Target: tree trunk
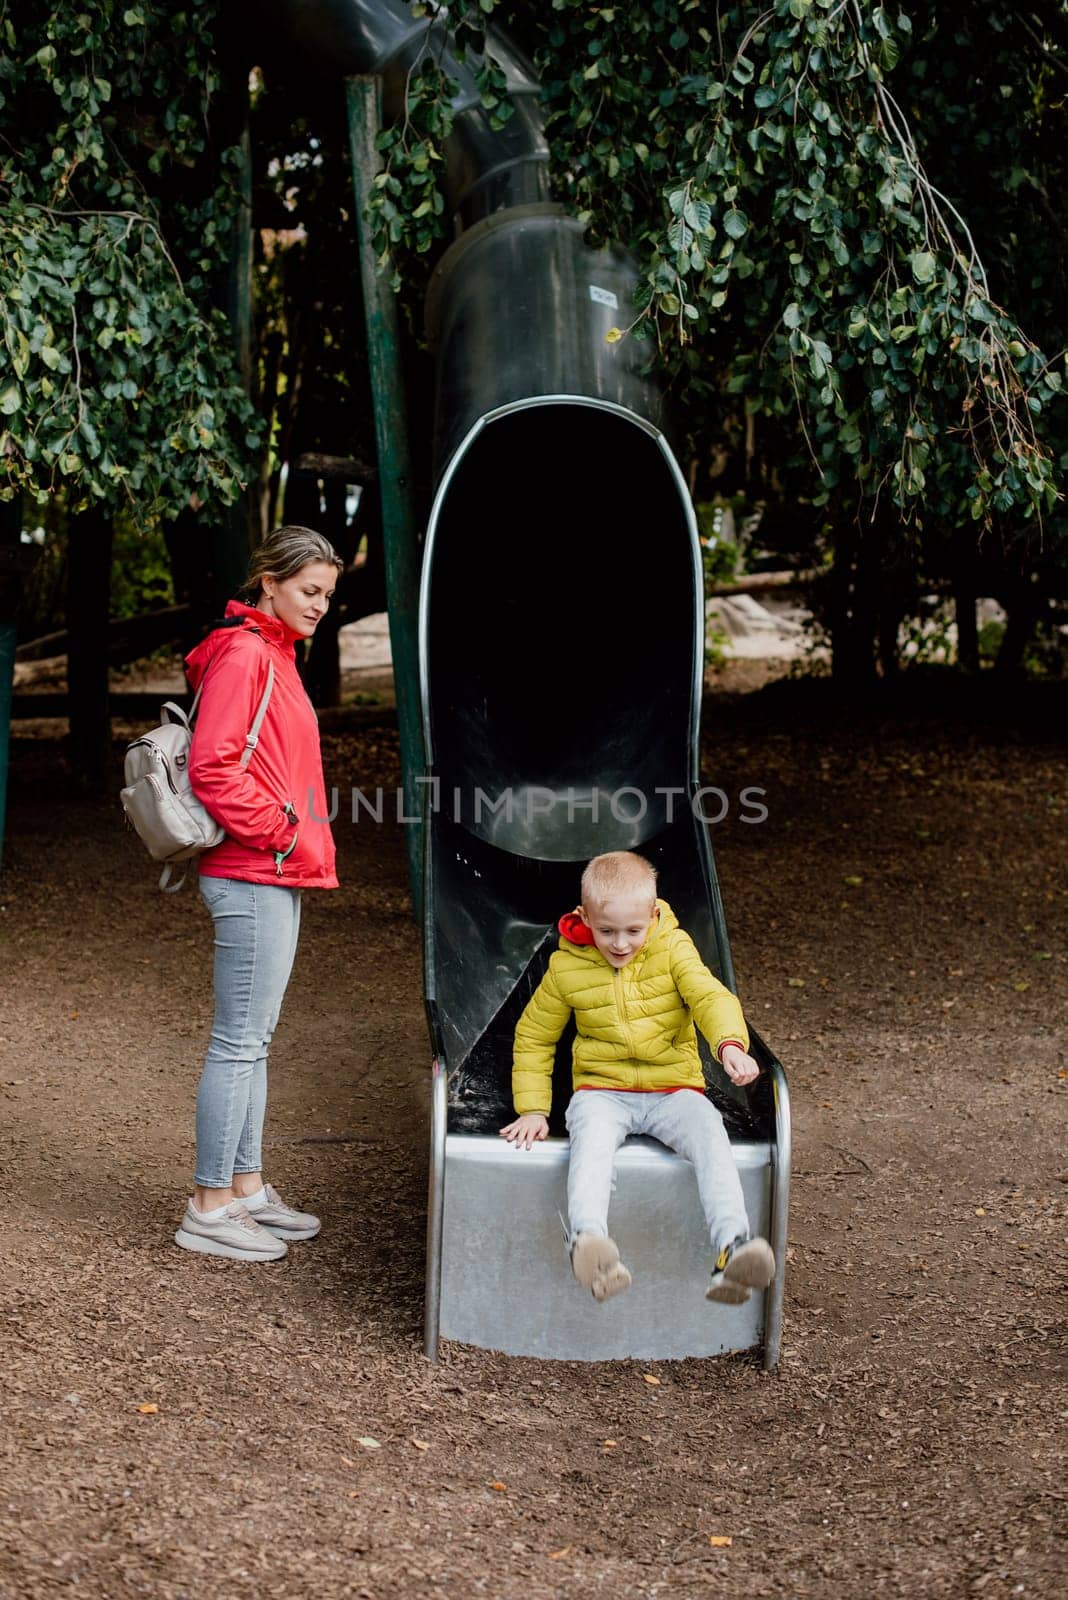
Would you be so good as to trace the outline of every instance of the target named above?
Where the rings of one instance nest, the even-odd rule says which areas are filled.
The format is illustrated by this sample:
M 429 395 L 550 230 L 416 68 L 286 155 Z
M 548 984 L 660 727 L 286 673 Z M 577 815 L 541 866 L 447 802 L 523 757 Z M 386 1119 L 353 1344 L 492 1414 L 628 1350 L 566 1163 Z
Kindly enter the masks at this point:
M 956 586 L 954 593 L 954 603 L 958 641 L 958 664 L 961 669 L 970 674 L 978 673 L 980 666 L 976 598 L 969 584 Z
M 319 478 L 313 474 L 297 471 L 290 465 L 285 502 L 285 520 L 313 527 L 320 532 L 344 555 L 346 524 L 345 512 L 347 488 L 343 481 L 327 478 L 320 489 Z M 307 653 L 304 680 L 309 696 L 318 708 L 340 705 L 340 666 L 339 645 L 340 613 L 335 593 L 335 600 L 316 628 Z
M 832 647 L 832 677 L 839 687 L 851 694 L 869 688 L 875 680 L 875 642 L 876 620 L 872 589 L 865 563 L 862 541 L 856 529 L 850 528 L 836 537 L 832 589 L 832 601 L 829 621 Z
M 896 679 L 900 671 L 899 634 L 905 611 L 904 600 L 895 593 L 882 596 L 879 603 L 878 622 L 878 657 L 881 674 L 884 680 Z
M 1021 602 L 1017 601 L 1014 605 L 1006 605 L 1007 619 L 1005 630 L 995 663 L 996 673 L 1007 678 L 1018 675 L 1023 671 L 1024 655 L 1033 635 L 1037 617 L 1037 611 L 1032 601 Z
M 70 519 L 67 604 L 70 759 L 76 779 L 86 788 L 103 789 L 109 773 L 111 737 L 108 680 L 108 631 L 113 527 L 110 513 L 94 507 Z

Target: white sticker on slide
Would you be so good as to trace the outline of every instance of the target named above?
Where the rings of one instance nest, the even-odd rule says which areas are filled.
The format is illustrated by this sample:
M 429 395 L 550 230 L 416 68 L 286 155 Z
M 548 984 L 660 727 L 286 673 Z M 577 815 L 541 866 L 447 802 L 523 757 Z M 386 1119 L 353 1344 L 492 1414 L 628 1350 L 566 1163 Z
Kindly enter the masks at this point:
M 618 309 L 618 302 L 617 295 L 613 291 L 591 284 L 589 284 L 589 293 L 591 300 L 612 309 Z

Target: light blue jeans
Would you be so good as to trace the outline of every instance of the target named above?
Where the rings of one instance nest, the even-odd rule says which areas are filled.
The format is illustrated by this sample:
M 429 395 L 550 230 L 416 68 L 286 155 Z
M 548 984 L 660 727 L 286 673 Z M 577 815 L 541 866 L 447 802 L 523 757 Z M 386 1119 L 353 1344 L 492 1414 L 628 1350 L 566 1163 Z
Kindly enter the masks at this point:
M 196 1106 L 196 1184 L 208 1188 L 228 1189 L 235 1173 L 258 1172 L 262 1164 L 262 1136 L 267 1094 L 267 1056 L 293 964 L 300 924 L 301 891 L 285 887 L 250 883 L 234 879 L 200 877 L 200 891 L 214 919 L 215 943 L 214 974 L 215 1012 L 210 1044 L 199 1084 Z
M 570 1140 L 568 1181 L 569 1243 L 582 1231 L 605 1237 L 616 1152 L 629 1135 L 651 1136 L 693 1163 L 703 1213 L 716 1252 L 739 1236 L 748 1238 L 749 1228 L 742 1189 L 731 1147 L 720 1113 L 703 1094 L 686 1089 L 668 1093 L 619 1092 L 599 1089 L 584 1089 L 574 1092 L 565 1117 Z

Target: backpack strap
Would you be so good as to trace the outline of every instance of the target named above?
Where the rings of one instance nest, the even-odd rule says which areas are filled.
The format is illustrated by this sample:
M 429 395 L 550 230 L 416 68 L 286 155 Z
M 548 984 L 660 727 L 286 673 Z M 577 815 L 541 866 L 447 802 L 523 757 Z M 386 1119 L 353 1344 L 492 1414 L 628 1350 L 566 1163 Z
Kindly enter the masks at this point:
M 257 746 L 259 736 L 268 707 L 273 687 L 274 677 L 274 664 L 269 660 L 266 686 L 252 725 L 246 737 L 246 744 L 240 760 L 241 767 L 247 767 Z
M 179 891 L 183 885 L 187 874 L 183 872 L 182 877 L 175 883 L 170 882 L 174 867 L 168 863 L 164 867 L 160 877 L 158 886 L 161 891 L 165 893 L 173 894 Z
M 269 704 L 274 684 L 274 662 L 269 660 L 266 685 L 251 727 L 246 736 L 245 748 L 240 759 L 240 766 L 247 767 L 255 750 Z M 188 716 L 173 702 L 167 702 L 163 709 L 164 713 L 173 712 L 175 716 L 167 716 L 167 721 L 181 721 L 191 732 L 205 683 L 210 670 L 210 665 L 197 688 Z M 231 626 L 241 619 L 231 619 L 218 626 Z M 258 628 L 250 628 L 246 631 L 260 633 Z
M 172 723 L 181 725 L 191 732 L 191 722 L 196 709 L 196 698 L 188 715 L 176 702 L 168 701 L 161 707 L 162 720 L 166 723 Z M 199 689 L 196 697 L 199 699 Z

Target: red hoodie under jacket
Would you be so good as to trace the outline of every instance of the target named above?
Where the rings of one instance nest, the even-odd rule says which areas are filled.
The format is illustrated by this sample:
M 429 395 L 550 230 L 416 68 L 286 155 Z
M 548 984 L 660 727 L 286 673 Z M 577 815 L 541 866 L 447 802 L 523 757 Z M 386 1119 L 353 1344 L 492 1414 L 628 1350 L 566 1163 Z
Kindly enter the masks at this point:
M 274 617 L 233 600 L 226 607 L 226 618 L 240 618 L 240 624 L 215 630 L 186 657 L 188 676 L 195 689 L 204 683 L 191 745 L 190 778 L 192 789 L 227 832 L 226 839 L 200 856 L 201 875 L 295 888 L 337 888 L 334 846 L 327 808 L 316 715 L 297 671 L 293 644 L 299 636 Z M 266 685 L 270 661 L 274 663 L 274 683 L 267 713 L 250 763 L 242 769 L 240 759 Z M 296 813 L 296 825 L 286 813 L 287 802 Z M 278 864 L 275 858 L 293 845 L 292 851 Z

